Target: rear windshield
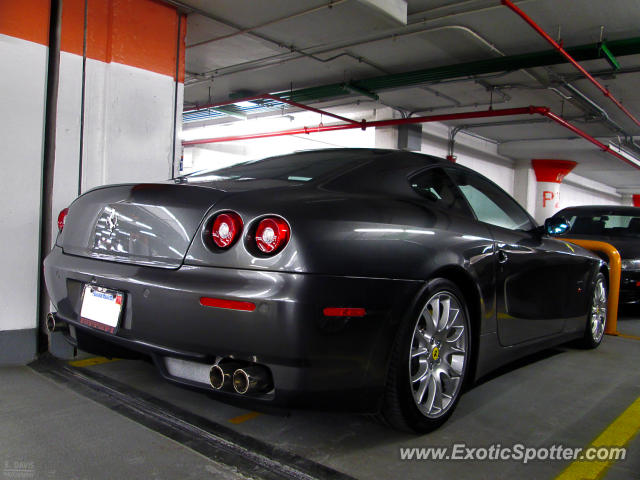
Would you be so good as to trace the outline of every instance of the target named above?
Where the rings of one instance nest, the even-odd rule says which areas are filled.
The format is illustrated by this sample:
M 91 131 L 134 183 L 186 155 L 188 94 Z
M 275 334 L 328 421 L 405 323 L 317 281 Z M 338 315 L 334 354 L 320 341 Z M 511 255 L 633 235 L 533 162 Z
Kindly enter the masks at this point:
M 608 215 L 600 214 L 586 213 L 572 214 L 568 213 L 563 216 L 571 225 L 571 229 L 567 234 L 603 236 L 616 236 L 640 238 L 640 217 L 636 216 L 607 214 Z
M 295 154 L 250 161 L 223 168 L 197 172 L 184 177 L 187 182 L 198 182 L 236 180 L 281 180 L 299 182 L 307 182 L 330 173 L 339 171 L 351 166 L 355 166 L 364 162 L 363 155 L 370 154 L 372 151 L 354 149 L 353 151 L 319 152 L 306 152 Z

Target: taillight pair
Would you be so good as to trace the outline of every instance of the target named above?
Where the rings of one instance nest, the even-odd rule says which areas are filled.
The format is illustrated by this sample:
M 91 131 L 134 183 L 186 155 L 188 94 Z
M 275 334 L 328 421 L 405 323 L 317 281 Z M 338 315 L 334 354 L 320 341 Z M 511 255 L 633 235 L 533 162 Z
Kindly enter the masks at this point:
M 260 221 L 255 232 L 255 240 L 257 248 L 264 253 L 270 254 L 274 254 L 283 249 L 289 241 L 290 235 L 290 228 L 286 221 L 278 217 L 267 217 Z M 236 240 L 240 237 L 243 229 L 243 222 L 240 216 L 234 212 L 225 212 L 219 214 L 215 219 L 213 224 L 211 233 L 213 241 L 218 248 L 227 248 L 234 244 Z

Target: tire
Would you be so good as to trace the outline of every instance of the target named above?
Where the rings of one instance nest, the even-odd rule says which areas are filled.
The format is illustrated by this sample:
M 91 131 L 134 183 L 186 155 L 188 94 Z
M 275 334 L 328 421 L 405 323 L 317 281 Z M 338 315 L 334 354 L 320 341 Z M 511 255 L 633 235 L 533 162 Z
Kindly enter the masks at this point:
M 607 290 L 605 278 L 601 272 L 597 274 L 593 291 L 589 313 L 585 328 L 584 336 L 577 341 L 577 347 L 585 349 L 594 349 L 598 347 L 603 339 L 607 316 Z
M 433 279 L 402 321 L 391 358 L 382 410 L 375 418 L 382 423 L 405 431 L 424 433 L 437 429 L 447 421 L 457 406 L 469 367 L 471 356 L 471 332 L 469 326 L 469 314 L 462 294 L 455 284 L 445 279 Z

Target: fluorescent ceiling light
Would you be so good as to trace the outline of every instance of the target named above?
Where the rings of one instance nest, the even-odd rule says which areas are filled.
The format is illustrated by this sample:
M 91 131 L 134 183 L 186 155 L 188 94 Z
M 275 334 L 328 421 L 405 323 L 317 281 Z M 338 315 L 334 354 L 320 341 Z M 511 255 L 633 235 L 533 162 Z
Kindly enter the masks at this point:
M 250 107 L 254 107 L 257 105 L 253 102 L 249 101 L 243 101 L 239 102 L 236 102 L 235 105 L 239 107 L 246 108 Z
M 620 146 L 609 142 L 609 146 L 611 150 L 622 156 L 634 164 L 638 166 L 640 166 L 640 158 L 639 158 L 627 151 L 622 149 Z

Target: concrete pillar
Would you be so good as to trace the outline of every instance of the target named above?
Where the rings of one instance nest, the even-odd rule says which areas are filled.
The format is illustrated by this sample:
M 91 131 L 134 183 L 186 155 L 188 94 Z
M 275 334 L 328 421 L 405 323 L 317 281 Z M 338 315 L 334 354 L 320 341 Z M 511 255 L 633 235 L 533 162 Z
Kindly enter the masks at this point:
M 388 149 L 398 149 L 412 151 L 421 151 L 422 147 L 422 136 L 423 128 L 422 124 L 407 124 L 403 125 L 399 125 L 375 128 L 375 148 Z M 400 118 L 396 111 L 389 111 L 392 119 Z M 388 109 L 384 109 L 381 116 L 385 119 Z
M 153 0 L 93 0 L 88 4 L 86 58 L 83 59 L 85 0 L 64 0 L 62 13 L 60 83 L 56 167 L 59 171 L 66 170 L 66 177 L 73 175 L 78 184 L 78 171 L 82 172 L 82 191 L 104 184 L 164 180 L 171 177 L 175 154 L 175 170 L 179 167 L 181 144 L 174 140 L 174 126 L 181 127 L 181 121 L 184 75 L 184 42 L 186 34 L 186 18 L 169 5 Z M 69 198 L 61 192 L 60 198 Z M 82 100 L 84 79 L 84 105 Z
M 546 218 L 553 216 L 560 208 L 560 186 L 562 181 L 575 167 L 577 163 L 572 161 L 558 160 L 541 160 L 533 159 L 532 164 L 537 182 L 536 196 L 535 217 L 538 222 L 542 224 Z
M 41 186 L 42 179 L 43 149 L 50 13 L 50 0 L 2 0 L 0 4 L 0 89 L 0 163 L 4 170 L 0 178 L 0 223 L 1 227 L 0 248 L 4 253 L 0 278 L 0 365 L 27 363 L 36 356 L 36 333 L 38 302 L 38 281 L 41 268 L 39 263 Z
M 530 213 L 533 215 L 535 214 L 536 188 L 536 177 L 530 161 L 518 161 L 515 165 L 514 177 L 513 194 L 514 198 Z
M 398 130 L 397 126 L 388 126 L 386 127 L 375 127 L 375 148 L 386 149 L 398 149 Z

